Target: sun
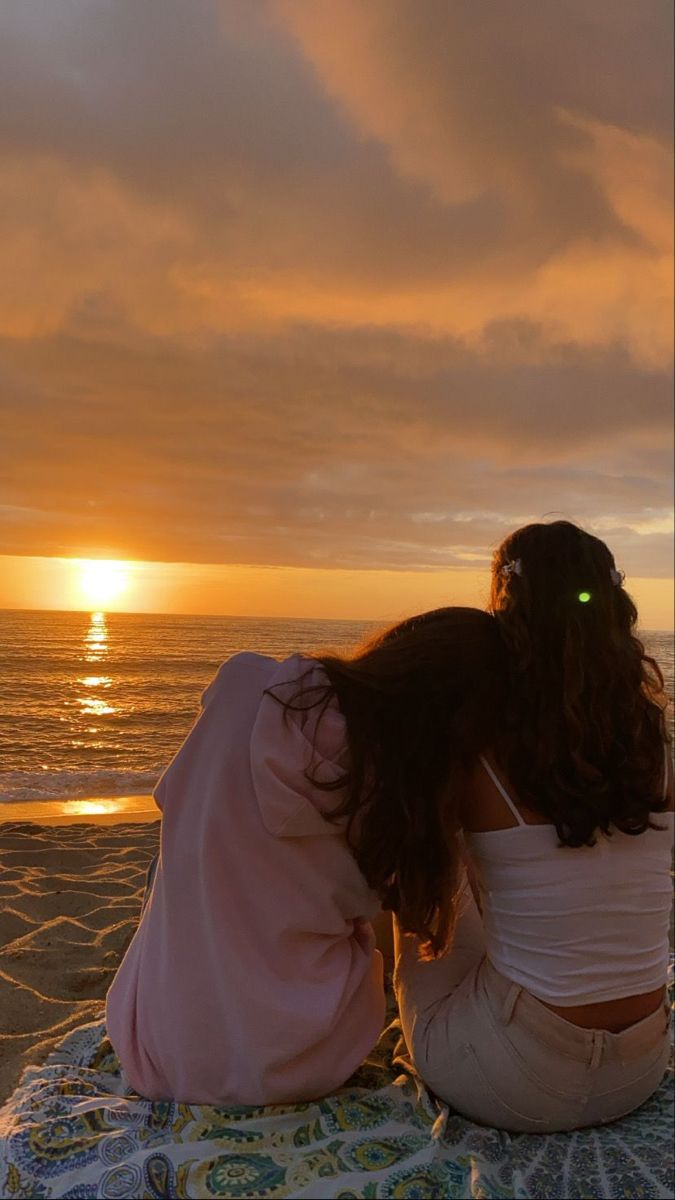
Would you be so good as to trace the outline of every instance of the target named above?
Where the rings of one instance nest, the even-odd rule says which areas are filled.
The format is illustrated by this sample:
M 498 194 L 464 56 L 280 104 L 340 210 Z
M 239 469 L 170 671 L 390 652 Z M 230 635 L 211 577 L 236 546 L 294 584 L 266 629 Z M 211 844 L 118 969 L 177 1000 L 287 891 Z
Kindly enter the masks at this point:
M 129 581 L 127 566 L 124 562 L 105 560 L 79 560 L 80 572 L 79 587 L 84 598 L 93 606 L 102 607 L 118 598 L 126 590 Z

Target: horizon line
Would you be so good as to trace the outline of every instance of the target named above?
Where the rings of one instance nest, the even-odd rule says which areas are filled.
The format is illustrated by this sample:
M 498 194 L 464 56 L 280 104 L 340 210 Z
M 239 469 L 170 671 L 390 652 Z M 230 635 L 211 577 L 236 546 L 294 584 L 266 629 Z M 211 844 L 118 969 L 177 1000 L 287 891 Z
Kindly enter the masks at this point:
M 124 615 L 135 616 L 189 617 L 196 619 L 210 618 L 215 619 L 262 621 L 268 620 L 279 621 L 300 621 L 326 623 L 347 622 L 362 624 L 391 624 L 407 619 L 403 617 L 387 617 L 371 618 L 349 617 L 321 617 L 302 615 L 288 616 L 256 615 L 224 613 L 164 612 L 158 611 L 110 609 L 91 607 L 76 609 L 49 608 L 45 607 L 17 608 L 0 605 L 0 612 L 33 613 L 52 613 L 68 615 L 79 614 L 90 616 L 99 613 L 108 616 Z M 663 628 L 642 628 L 638 624 L 638 630 L 647 633 L 669 634 L 675 636 L 675 627 Z M 476 607 L 474 606 L 448 606 L 452 607 Z M 486 608 L 477 611 L 487 612 Z
M 255 615 L 228 613 L 205 613 L 181 611 L 154 611 L 142 609 L 109 609 L 93 606 L 82 608 L 52 608 L 43 606 L 21 607 L 0 605 L 0 612 L 34 613 L 39 612 L 47 613 L 92 615 L 98 613 L 108 616 L 123 615 L 154 616 L 207 618 L 243 620 L 286 620 L 335 622 L 336 621 L 348 621 L 365 624 L 393 621 L 400 619 L 394 616 L 374 618 L 356 617 L 322 617 L 303 615 L 286 616 L 280 615 Z

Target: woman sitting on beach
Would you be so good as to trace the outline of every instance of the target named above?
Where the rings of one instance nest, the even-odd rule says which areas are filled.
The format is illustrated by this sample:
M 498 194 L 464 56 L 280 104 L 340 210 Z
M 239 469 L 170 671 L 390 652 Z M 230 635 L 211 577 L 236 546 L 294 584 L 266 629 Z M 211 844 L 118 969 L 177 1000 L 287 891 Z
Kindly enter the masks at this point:
M 107 1031 L 131 1085 L 145 1098 L 220 1104 L 261 1104 L 312 1099 L 341 1087 L 373 1047 L 381 1031 L 385 1012 L 382 963 L 371 924 L 383 902 L 397 909 L 406 928 L 425 934 L 436 928 L 442 941 L 461 858 L 453 851 L 457 808 L 446 799 L 493 740 L 505 670 L 497 622 L 486 613 L 457 607 L 404 621 L 351 658 L 294 655 L 282 663 L 260 654 L 238 653 L 223 665 L 205 694 L 200 718 L 156 787 L 155 798 L 163 814 L 158 868 L 141 921 L 107 996 Z
M 442 923 L 426 940 L 405 932 L 405 920 L 394 927 L 397 958 L 395 981 L 404 1033 L 413 1061 L 430 1089 L 468 1118 L 507 1130 L 533 1132 L 562 1131 L 613 1120 L 634 1110 L 656 1090 L 666 1070 L 669 1048 L 666 984 L 673 816 L 673 791 L 659 669 L 634 635 L 637 613 L 605 544 L 570 523 L 528 525 L 506 539 L 494 556 L 491 606 L 508 652 L 508 695 L 498 736 L 455 793 L 461 809 L 469 879 L 456 906 L 453 936 Z M 441 950 L 449 943 L 446 953 L 429 961 L 424 949 Z

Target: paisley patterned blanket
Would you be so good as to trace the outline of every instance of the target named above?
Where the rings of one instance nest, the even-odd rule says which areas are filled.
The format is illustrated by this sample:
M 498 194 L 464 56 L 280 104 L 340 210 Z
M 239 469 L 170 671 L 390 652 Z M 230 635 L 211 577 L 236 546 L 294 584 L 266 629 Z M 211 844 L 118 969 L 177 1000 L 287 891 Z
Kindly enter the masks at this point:
M 70 1033 L 42 1066 L 28 1069 L 15 1093 L 0 1112 L 0 1195 L 4 1198 L 60 1197 L 129 1200 L 177 1197 L 324 1198 L 369 1198 L 542 1197 L 673 1197 L 673 1071 L 653 1098 L 634 1114 L 608 1127 L 555 1136 L 511 1135 L 472 1124 L 430 1099 L 405 1058 L 391 995 L 390 1022 L 372 1055 L 339 1093 L 322 1101 L 290 1106 L 225 1108 L 144 1101 L 127 1086 L 101 1020 Z

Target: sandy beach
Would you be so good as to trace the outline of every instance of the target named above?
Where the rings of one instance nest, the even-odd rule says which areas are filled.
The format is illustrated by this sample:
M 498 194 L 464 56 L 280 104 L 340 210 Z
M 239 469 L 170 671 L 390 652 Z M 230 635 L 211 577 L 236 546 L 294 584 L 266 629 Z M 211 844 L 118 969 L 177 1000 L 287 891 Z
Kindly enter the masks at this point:
M 42 1061 L 57 1042 L 73 1027 L 96 1018 L 102 1012 L 105 993 L 138 921 L 146 869 L 159 844 L 159 814 L 150 797 L 63 801 L 59 804 L 11 804 L 0 815 L 0 1104 L 12 1092 L 24 1067 Z

